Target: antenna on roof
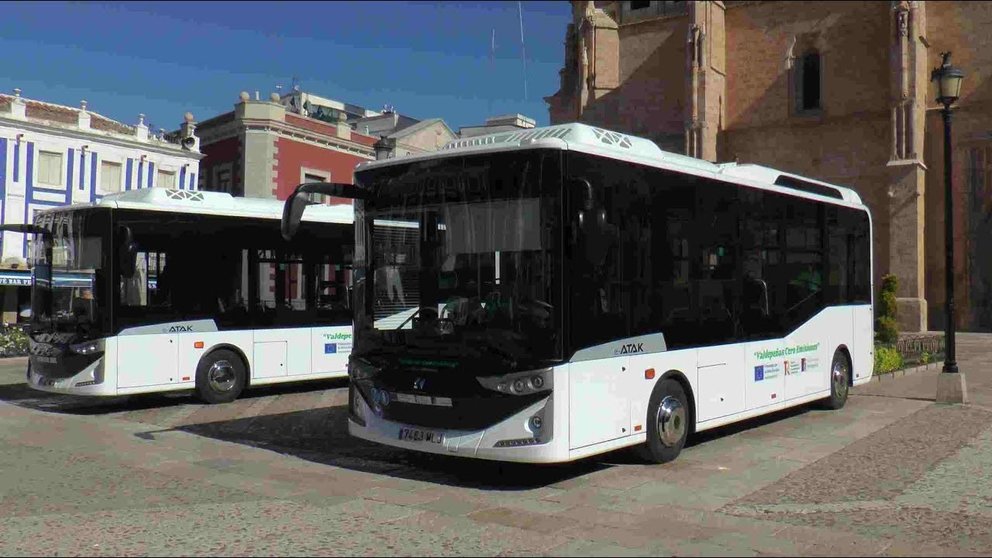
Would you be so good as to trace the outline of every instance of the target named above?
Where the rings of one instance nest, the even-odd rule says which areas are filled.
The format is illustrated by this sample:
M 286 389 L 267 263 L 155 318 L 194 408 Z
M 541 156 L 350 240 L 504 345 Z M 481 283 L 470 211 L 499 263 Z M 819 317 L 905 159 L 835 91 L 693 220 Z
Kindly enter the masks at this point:
M 489 69 L 490 76 L 494 76 L 494 66 L 495 42 L 495 28 L 492 28 L 491 44 L 489 61 L 490 71 Z M 490 92 L 489 96 L 488 109 L 487 111 L 488 115 L 492 115 L 492 97 Z
M 528 100 L 527 85 L 526 55 L 524 38 L 524 34 L 522 16 L 522 6 L 520 1 L 518 0 L 518 13 L 520 26 L 521 48 L 521 55 L 523 67 L 523 76 L 524 96 L 526 102 Z

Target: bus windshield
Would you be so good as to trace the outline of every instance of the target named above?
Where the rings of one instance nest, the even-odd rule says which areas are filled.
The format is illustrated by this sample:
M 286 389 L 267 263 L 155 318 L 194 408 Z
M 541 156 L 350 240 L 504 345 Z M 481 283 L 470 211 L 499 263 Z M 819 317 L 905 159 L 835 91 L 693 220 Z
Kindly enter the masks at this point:
M 466 354 L 511 363 L 553 359 L 560 355 L 560 290 L 556 270 L 559 264 L 560 154 L 551 151 L 462 157 L 392 166 L 358 174 L 359 184 L 373 191 L 373 199 L 359 207 L 357 226 L 359 230 L 356 264 L 364 278 L 357 288 L 356 351 L 373 351 L 401 345 L 415 353 L 419 347 L 435 355 L 461 356 Z
M 31 304 L 32 332 L 48 332 L 71 333 L 82 339 L 97 338 L 102 331 L 101 306 L 106 304 L 101 299 L 105 291 L 103 283 L 106 277 L 105 266 L 104 241 L 108 232 L 109 216 L 106 212 L 82 211 L 77 210 L 44 214 L 37 217 L 36 224 L 52 231 L 49 253 L 41 236 L 37 234 L 31 242 L 34 281 Z

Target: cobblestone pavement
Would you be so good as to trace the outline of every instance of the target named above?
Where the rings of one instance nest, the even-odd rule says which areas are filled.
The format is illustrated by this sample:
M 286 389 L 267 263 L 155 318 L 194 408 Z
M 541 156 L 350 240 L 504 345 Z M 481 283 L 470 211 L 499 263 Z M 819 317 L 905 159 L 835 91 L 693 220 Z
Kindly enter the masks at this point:
M 888 379 L 854 390 L 845 409 L 835 412 L 801 408 L 702 434 L 673 464 L 647 467 L 623 451 L 564 466 L 522 466 L 401 452 L 348 437 L 345 424 L 346 383 L 338 381 L 252 390 L 233 404 L 209 406 L 194 403 L 187 394 L 95 400 L 37 393 L 23 385 L 23 361 L 0 362 L 0 511 L 0 554 L 59 555 L 319 554 L 558 555 L 992 555 L 992 404 L 992 345 L 992 335 L 959 334 L 959 359 L 974 405 L 934 405 L 935 372 Z

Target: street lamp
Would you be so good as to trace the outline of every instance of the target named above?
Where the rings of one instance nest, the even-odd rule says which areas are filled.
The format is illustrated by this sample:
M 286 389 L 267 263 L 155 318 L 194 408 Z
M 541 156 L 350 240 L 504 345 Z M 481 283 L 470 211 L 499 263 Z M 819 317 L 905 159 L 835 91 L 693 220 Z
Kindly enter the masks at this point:
M 958 370 L 955 355 L 954 290 L 953 237 L 952 161 L 951 116 L 951 105 L 959 98 L 964 72 L 950 64 L 951 52 L 943 52 L 942 57 L 942 65 L 932 71 L 931 82 L 937 82 L 937 101 L 943 105 L 942 114 L 944 125 L 944 171 L 945 193 L 945 237 L 946 259 L 945 265 L 946 293 L 946 307 L 945 360 L 941 376 L 952 381 L 950 385 L 960 385 L 960 395 L 943 399 L 963 401 L 964 393 L 963 379 L 956 383 Z M 943 387 L 946 382 L 941 382 L 938 386 L 938 401 L 947 393 Z M 954 374 L 953 378 L 947 374 Z M 958 391 L 952 387 L 951 391 Z

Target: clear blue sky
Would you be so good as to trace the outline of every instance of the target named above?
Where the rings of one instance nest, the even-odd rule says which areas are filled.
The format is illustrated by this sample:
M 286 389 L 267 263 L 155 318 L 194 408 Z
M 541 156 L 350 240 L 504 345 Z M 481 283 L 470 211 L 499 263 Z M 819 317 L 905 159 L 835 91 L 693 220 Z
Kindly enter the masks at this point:
M 157 128 L 176 129 L 188 109 L 200 120 L 231 110 L 241 90 L 269 95 L 280 84 L 287 91 L 296 75 L 305 91 L 378 110 L 387 102 L 400 112 L 419 119 L 441 117 L 453 128 L 483 123 L 486 116 L 518 112 L 536 119 L 541 126 L 549 121 L 543 97 L 555 93 L 563 57 L 563 38 L 570 15 L 569 2 L 522 2 L 527 82 L 525 91 L 517 2 L 169 2 L 102 3 L 2 2 L 0 22 L 0 91 L 7 93 L 20 86 L 25 97 L 73 106 L 86 99 L 92 111 L 133 125 L 141 112 Z M 495 61 L 489 63 L 493 28 L 496 36 Z

